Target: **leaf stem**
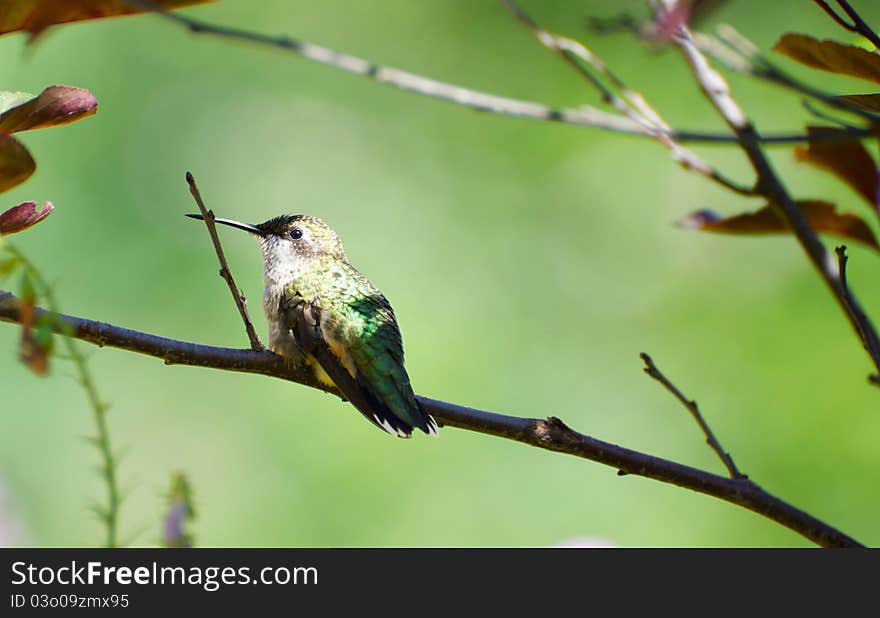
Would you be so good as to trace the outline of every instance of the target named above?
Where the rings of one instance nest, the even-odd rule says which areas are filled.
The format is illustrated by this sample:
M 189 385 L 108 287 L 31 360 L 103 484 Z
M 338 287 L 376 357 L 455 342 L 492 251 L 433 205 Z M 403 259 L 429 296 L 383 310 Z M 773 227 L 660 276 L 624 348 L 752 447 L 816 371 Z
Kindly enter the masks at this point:
M 105 527 L 105 546 L 111 548 L 118 546 L 118 521 L 121 500 L 116 468 L 116 462 L 112 449 L 107 418 L 108 405 L 100 398 L 95 381 L 88 367 L 86 359 L 77 346 L 72 334 L 63 328 L 64 322 L 58 321 L 61 326 L 58 330 L 63 336 L 69 359 L 75 364 L 78 381 L 83 388 L 92 411 L 97 435 L 92 441 L 98 450 L 102 461 L 100 472 L 106 487 L 107 499 L 107 507 L 98 509 L 98 514 Z M 18 260 L 39 289 L 38 294 L 46 299 L 46 305 L 52 314 L 59 315 L 57 299 L 52 289 L 36 266 L 20 251 L 6 241 L 3 248 Z

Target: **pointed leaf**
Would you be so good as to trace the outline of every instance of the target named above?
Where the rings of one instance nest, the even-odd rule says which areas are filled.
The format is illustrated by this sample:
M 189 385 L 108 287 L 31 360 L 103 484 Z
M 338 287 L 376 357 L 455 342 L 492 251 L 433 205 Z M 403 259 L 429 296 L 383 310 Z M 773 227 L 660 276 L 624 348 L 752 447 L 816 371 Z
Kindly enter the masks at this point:
M 880 56 L 857 46 L 844 44 L 831 40 L 819 40 L 804 34 L 789 33 L 782 36 L 772 49 L 810 67 L 830 72 L 847 75 L 880 83 Z
M 26 148 L 15 138 L 5 133 L 0 132 L 0 192 L 5 191 L 19 184 L 28 178 L 34 172 L 36 165 Z
M 0 4 L 0 34 L 16 31 L 26 31 L 35 36 L 52 25 L 76 21 L 141 13 L 145 11 L 133 7 L 123 0 L 3 0 Z M 206 3 L 214 0 L 152 0 L 153 4 L 165 10 L 172 10 L 186 6 Z
M 845 102 L 864 110 L 876 113 L 880 113 L 880 94 L 857 94 L 855 95 L 845 95 L 834 97 L 837 99 Z
M 681 228 L 720 233 L 751 235 L 790 233 L 790 229 L 769 204 L 754 212 L 741 214 L 725 218 L 711 210 L 702 210 L 692 213 L 677 223 Z M 797 203 L 813 230 L 846 238 L 880 250 L 878 243 L 872 230 L 860 217 L 847 213 L 838 213 L 834 204 L 819 200 L 801 200 Z
M 97 111 L 97 100 L 87 89 L 60 85 L 47 87 L 39 96 L 33 97 L 24 93 L 0 93 L 0 130 L 9 133 L 61 125 L 76 121 Z
M 38 223 L 44 219 L 53 211 L 54 207 L 51 202 L 46 202 L 42 209 L 37 208 L 37 203 L 33 201 L 27 201 L 11 208 L 0 214 L 0 235 L 5 235 L 20 232 Z
M 839 130 L 831 127 L 807 126 L 810 139 L 808 147 L 795 147 L 794 154 L 796 159 L 832 173 L 858 193 L 873 207 L 877 208 L 878 188 L 878 166 L 860 140 L 833 141 L 813 139 L 829 132 L 835 132 Z

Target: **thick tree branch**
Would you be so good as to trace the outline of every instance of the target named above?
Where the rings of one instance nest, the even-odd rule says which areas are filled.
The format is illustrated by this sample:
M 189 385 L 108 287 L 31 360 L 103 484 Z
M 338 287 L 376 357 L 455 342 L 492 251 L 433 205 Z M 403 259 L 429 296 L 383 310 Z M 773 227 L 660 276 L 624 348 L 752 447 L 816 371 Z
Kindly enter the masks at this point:
M 610 466 L 627 474 L 638 475 L 703 493 L 750 510 L 783 525 L 819 545 L 829 547 L 859 547 L 858 541 L 807 513 L 781 500 L 746 478 L 727 478 L 678 463 L 622 447 L 576 432 L 554 417 L 544 419 L 515 417 L 466 407 L 420 396 L 419 402 L 443 425 L 522 442 L 539 448 L 569 454 Z M 317 382 L 307 367 L 293 367 L 282 358 L 268 351 L 222 348 L 169 339 L 104 323 L 61 314 L 51 322 L 59 332 L 99 346 L 108 346 L 159 358 L 169 365 L 178 364 L 265 375 L 303 384 L 338 395 L 335 391 Z M 0 289 L 0 321 L 17 323 L 20 319 L 18 298 Z M 38 316 L 45 310 L 37 309 Z
M 151 0 L 123 0 L 127 4 L 138 9 L 154 12 L 185 27 L 192 33 L 248 42 L 289 52 L 302 58 L 404 90 L 479 111 L 540 121 L 555 122 L 582 127 L 590 127 L 622 134 L 658 138 L 655 132 L 620 114 L 610 113 L 588 106 L 576 108 L 555 108 L 536 102 L 500 96 L 433 79 L 391 67 L 377 65 L 367 60 L 315 44 L 294 39 L 285 35 L 275 36 L 202 21 L 177 12 L 162 11 Z M 668 129 L 663 135 L 676 142 L 726 145 L 735 144 L 749 137 L 690 130 Z M 756 136 L 762 143 L 780 145 L 808 142 L 815 139 L 803 133 L 783 133 L 770 135 Z M 822 140 L 832 141 L 872 137 L 872 129 L 859 129 L 820 136 Z
M 191 194 L 199 209 L 206 226 L 220 265 L 219 273 L 228 286 L 245 327 L 246 332 L 253 350 L 263 350 L 264 346 L 257 335 L 247 309 L 247 300 L 237 286 L 232 275 L 227 262 L 217 234 L 214 211 L 206 209 L 193 175 L 187 170 L 186 178 Z

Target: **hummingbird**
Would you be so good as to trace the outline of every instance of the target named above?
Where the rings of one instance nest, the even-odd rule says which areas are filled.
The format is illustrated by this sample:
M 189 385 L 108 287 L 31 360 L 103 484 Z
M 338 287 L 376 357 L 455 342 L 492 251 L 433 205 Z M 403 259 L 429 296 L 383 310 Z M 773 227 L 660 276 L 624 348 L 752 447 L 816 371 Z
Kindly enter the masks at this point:
M 338 389 L 369 421 L 390 434 L 407 439 L 415 427 L 430 435 L 437 435 L 438 424 L 421 406 L 415 396 L 405 367 L 401 334 L 393 309 L 384 295 L 349 262 L 338 234 L 319 218 L 307 215 L 285 214 L 254 225 L 217 217 L 214 222 L 249 232 L 257 241 L 262 252 L 264 281 L 263 308 L 268 325 L 270 349 L 296 365 L 305 364 L 311 367 L 317 380 Z M 187 214 L 190 218 L 203 219 L 201 214 Z

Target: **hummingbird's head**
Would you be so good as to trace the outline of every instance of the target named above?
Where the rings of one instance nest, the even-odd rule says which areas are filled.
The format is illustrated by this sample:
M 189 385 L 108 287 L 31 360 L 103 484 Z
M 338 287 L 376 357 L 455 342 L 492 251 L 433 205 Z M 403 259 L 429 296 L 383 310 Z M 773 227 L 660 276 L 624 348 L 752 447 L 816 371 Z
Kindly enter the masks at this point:
M 319 218 L 307 215 L 282 215 L 254 226 L 260 232 L 255 232 L 265 258 L 271 256 L 280 261 L 300 261 L 318 257 L 330 257 L 340 259 L 345 259 L 344 247 L 336 232 Z
M 307 215 L 290 215 L 279 216 L 255 225 L 247 224 L 232 220 L 215 217 L 215 222 L 237 228 L 253 234 L 259 243 L 267 269 L 282 265 L 300 263 L 314 258 L 327 257 L 338 259 L 346 259 L 342 243 L 335 231 L 319 218 Z M 203 219 L 202 215 L 192 214 L 187 216 L 198 219 Z

